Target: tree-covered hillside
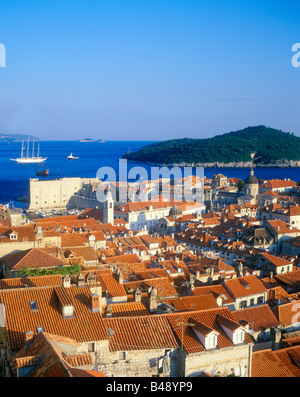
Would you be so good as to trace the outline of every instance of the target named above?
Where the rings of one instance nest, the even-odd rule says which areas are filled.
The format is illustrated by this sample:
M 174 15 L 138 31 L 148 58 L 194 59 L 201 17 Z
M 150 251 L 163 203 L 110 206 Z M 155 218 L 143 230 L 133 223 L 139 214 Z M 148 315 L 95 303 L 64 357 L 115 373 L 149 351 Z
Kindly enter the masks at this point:
M 279 130 L 263 126 L 247 127 L 242 130 L 227 133 L 206 139 L 196 139 L 188 138 L 169 140 L 145 146 L 136 152 L 124 154 L 123 158 L 126 158 L 133 161 L 139 161 L 168 164 L 185 162 L 186 163 L 203 163 L 222 162 L 226 163 L 237 162 L 245 162 L 251 160 L 251 153 L 256 152 L 254 161 L 258 163 L 265 164 L 274 163 L 279 160 L 300 160 L 300 138 L 291 133 L 287 133 Z

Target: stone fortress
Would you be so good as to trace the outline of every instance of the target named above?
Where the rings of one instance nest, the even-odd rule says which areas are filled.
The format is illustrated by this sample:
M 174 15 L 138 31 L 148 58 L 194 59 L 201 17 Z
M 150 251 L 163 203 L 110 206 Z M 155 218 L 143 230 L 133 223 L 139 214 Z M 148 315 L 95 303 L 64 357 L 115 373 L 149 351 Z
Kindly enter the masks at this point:
M 97 200 L 96 191 L 100 183 L 100 180 L 96 178 L 88 178 L 72 177 L 70 178 L 64 178 L 53 180 L 49 180 L 29 179 L 29 195 L 30 193 L 28 211 L 30 212 L 56 209 L 63 210 L 70 208 L 78 208 L 82 209 L 89 208 L 96 208 L 101 203 Z

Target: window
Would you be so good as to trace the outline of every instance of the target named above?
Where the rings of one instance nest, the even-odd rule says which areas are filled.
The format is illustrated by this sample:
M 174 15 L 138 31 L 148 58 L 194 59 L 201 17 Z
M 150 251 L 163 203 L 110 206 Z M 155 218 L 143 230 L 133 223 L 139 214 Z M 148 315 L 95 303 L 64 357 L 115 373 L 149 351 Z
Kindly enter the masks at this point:
M 89 353 L 94 352 L 95 352 L 95 343 L 88 343 L 88 351 Z
M 209 348 L 215 348 L 217 344 L 217 335 L 213 333 L 214 334 L 209 335 L 206 339 L 206 346 L 204 347 Z
M 126 360 L 126 352 L 124 351 L 122 351 L 118 353 L 119 360 Z
M 263 302 L 263 297 L 258 297 L 257 302 L 258 304 L 262 304 Z
M 250 306 L 254 305 L 254 298 L 251 298 L 250 301 Z
M 245 300 L 243 301 L 241 301 L 239 306 L 241 307 L 239 308 L 243 308 L 247 306 L 247 301 Z
M 239 329 L 235 332 L 234 337 L 234 343 L 243 343 L 244 341 L 245 332 L 241 329 Z
M 30 306 L 32 311 L 36 311 L 40 310 L 38 308 L 37 302 L 35 301 L 30 301 Z

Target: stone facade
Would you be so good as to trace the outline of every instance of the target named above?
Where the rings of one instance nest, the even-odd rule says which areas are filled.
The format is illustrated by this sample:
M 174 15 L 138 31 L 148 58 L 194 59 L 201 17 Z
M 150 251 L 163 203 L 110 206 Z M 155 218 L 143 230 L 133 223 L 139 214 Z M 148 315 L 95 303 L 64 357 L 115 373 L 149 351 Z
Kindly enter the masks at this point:
M 59 208 L 64 209 L 70 207 L 70 200 L 73 195 L 77 193 L 80 195 L 80 191 L 94 182 L 99 182 L 99 180 L 95 178 L 79 178 L 75 177 L 73 178 L 63 178 L 55 180 L 50 180 L 44 181 L 36 179 L 30 179 L 29 186 L 30 194 L 29 211 Z
M 231 374 L 233 369 L 236 376 L 248 377 L 251 376 L 251 370 L 252 344 L 244 344 L 246 345 L 236 346 L 228 348 L 216 349 L 195 354 L 186 355 L 183 351 L 181 355 L 185 355 L 185 361 L 182 357 L 179 376 L 190 377 L 195 377 L 199 375 L 203 372 L 210 373 L 211 375 L 215 375 L 219 372 L 219 376 L 227 376 Z
M 178 376 L 178 350 L 170 350 L 170 356 L 168 359 L 168 364 L 169 370 L 164 374 L 159 374 L 157 364 L 157 360 L 165 354 L 166 349 L 161 349 L 157 350 L 132 350 L 125 352 L 109 352 L 106 358 L 103 360 L 97 358 L 95 362 L 98 371 L 102 372 L 109 377 L 113 376 L 116 377 L 151 377 L 159 375 L 166 377 L 174 377 Z

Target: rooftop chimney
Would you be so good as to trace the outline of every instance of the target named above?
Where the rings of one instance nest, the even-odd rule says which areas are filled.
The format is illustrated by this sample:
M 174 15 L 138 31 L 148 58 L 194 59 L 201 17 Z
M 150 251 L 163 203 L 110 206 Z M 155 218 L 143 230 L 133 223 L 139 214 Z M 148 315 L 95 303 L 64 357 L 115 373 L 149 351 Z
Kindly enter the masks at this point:
M 63 278 L 63 287 L 65 288 L 69 288 L 71 285 L 71 279 L 69 275 L 65 275 Z
M 87 284 L 96 284 L 96 275 L 91 272 L 89 272 L 87 276 L 87 280 L 86 278 Z
M 109 304 L 106 306 L 105 313 L 105 317 L 112 317 L 112 309 L 110 305 Z
M 142 295 L 141 290 L 137 287 L 135 291 L 134 292 L 134 298 L 135 302 L 139 302 L 141 301 L 141 297 Z
M 101 299 L 99 295 L 95 293 L 90 295 L 91 303 L 91 311 L 94 312 L 92 313 L 101 311 Z
M 84 287 L 85 285 L 85 281 L 84 277 L 82 273 L 80 273 L 77 278 L 77 287 Z
M 121 271 L 119 271 L 118 276 L 118 280 L 119 284 L 123 284 L 124 279 L 123 276 L 123 275 Z
M 149 296 L 149 306 L 150 312 L 156 312 L 157 310 L 157 287 L 155 286 L 154 285 L 151 289 Z

